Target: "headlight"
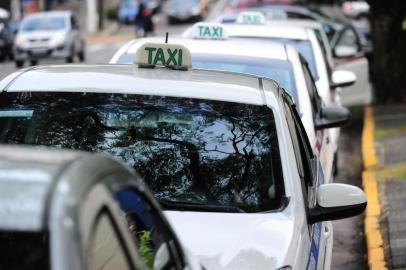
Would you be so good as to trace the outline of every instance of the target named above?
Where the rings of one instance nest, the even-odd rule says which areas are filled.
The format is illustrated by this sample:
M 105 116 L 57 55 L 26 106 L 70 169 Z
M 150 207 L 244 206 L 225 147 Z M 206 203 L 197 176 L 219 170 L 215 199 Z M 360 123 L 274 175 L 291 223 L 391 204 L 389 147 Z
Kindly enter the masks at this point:
M 51 40 L 51 45 L 53 46 L 57 46 L 62 45 L 65 41 L 65 35 L 61 34 L 57 34 L 53 36 Z
M 17 35 L 15 39 L 15 44 L 19 46 L 24 45 L 22 44 L 26 43 L 27 39 L 24 37 L 20 35 Z

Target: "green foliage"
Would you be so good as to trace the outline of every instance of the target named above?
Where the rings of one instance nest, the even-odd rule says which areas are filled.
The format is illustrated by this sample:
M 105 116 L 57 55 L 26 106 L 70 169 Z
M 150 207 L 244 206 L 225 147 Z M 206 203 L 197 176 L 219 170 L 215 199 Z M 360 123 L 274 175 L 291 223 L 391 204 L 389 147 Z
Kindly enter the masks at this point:
M 152 269 L 153 267 L 154 255 L 153 251 L 151 247 L 152 241 L 152 237 L 151 232 L 144 230 L 139 233 L 140 237 L 140 241 L 139 250 L 141 258 L 149 269 Z
M 109 8 L 106 12 L 106 16 L 108 20 L 110 20 L 114 21 L 118 20 L 118 8 L 116 7 L 113 7 Z

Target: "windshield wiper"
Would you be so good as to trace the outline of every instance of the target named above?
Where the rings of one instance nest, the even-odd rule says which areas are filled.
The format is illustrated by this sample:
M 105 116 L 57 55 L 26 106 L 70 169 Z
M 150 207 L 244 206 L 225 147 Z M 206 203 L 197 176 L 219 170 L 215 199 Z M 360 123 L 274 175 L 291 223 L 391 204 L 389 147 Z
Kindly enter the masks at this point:
M 159 200 L 159 201 L 165 210 L 182 210 L 186 211 L 191 210 L 198 211 L 219 212 L 240 213 L 246 213 L 244 210 L 236 206 L 214 205 L 210 205 L 202 203 L 194 202 L 179 201 L 179 202 L 168 200 Z

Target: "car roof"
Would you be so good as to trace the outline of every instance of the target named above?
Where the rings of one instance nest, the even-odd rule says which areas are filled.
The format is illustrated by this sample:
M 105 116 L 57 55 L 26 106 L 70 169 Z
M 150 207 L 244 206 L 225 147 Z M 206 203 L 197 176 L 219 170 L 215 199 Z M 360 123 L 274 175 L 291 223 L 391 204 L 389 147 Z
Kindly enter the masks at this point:
M 275 25 L 271 24 L 267 24 L 263 25 L 254 25 L 232 24 L 227 24 L 226 27 L 229 36 L 242 37 L 247 37 L 270 38 L 283 38 L 301 40 L 308 40 L 308 35 L 307 37 L 306 29 L 303 27 L 287 25 L 283 27 L 272 27 Z
M 291 27 L 299 27 L 315 29 L 323 29 L 323 27 L 321 23 L 317 21 L 313 20 L 301 19 L 288 19 L 286 20 L 279 20 L 269 21 L 268 20 L 267 25 L 272 26 Z
M 250 104 L 261 105 L 266 104 L 260 85 L 260 77 L 239 73 L 198 69 L 191 69 L 187 71 L 178 71 L 163 67 L 149 68 L 139 68 L 135 65 L 69 65 L 37 66 L 11 74 L 0 82 L 0 91 L 7 92 L 83 92 L 106 93 L 152 95 L 167 96 L 190 98 L 215 100 Z M 275 81 L 269 80 L 273 87 L 266 90 L 278 96 L 279 86 Z
M 255 57 L 275 59 L 283 60 L 287 60 L 287 54 L 283 44 L 275 42 L 254 42 L 249 40 L 243 39 L 210 40 L 188 38 L 177 38 L 171 39 L 171 43 L 180 44 L 188 48 L 192 54 L 216 54 L 224 56 L 238 56 Z M 136 50 L 142 45 L 148 42 L 157 42 L 162 41 L 162 38 L 153 37 L 155 38 L 151 38 L 137 39 L 126 49 L 126 53 L 135 54 Z M 184 36 L 188 36 L 186 32 Z
M 55 180 L 65 166 L 74 160 L 88 154 L 80 152 L 76 152 L 64 150 L 48 150 L 35 147 L 8 146 L 2 145 L 0 148 L 0 230 L 27 231 L 38 231 L 42 229 L 45 224 L 43 219 L 49 192 Z

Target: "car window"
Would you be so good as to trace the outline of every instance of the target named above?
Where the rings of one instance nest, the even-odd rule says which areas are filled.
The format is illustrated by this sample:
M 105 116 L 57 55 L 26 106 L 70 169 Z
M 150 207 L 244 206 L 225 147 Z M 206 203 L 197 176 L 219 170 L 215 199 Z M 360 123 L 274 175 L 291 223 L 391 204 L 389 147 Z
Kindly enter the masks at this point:
M 15 270 L 25 269 L 30 270 L 35 270 L 39 269 L 44 270 L 50 269 L 50 259 L 49 238 L 48 234 L 39 232 L 6 231 L 0 231 L 0 269 Z
M 301 56 L 300 55 L 300 59 L 303 72 L 306 83 L 307 90 L 308 90 L 312 106 L 313 117 L 315 117 L 319 112 L 321 108 L 321 99 L 319 95 L 318 94 L 316 86 L 309 69 L 306 60 Z
M 356 33 L 352 29 L 348 28 L 349 29 L 344 30 L 339 39 L 336 46 L 342 46 L 354 48 L 357 52 L 358 51 L 360 50 Z
M 274 112 L 266 106 L 210 100 L 140 95 L 81 93 L 24 92 L 22 93 L 0 93 L 0 143 L 37 145 L 80 150 L 94 152 L 107 152 L 122 159 L 139 173 L 161 203 L 173 204 L 176 209 L 192 208 L 197 211 L 238 212 L 256 212 L 278 210 L 282 206 L 284 195 L 284 184 Z
M 284 105 L 285 113 L 289 129 L 294 150 L 295 154 L 296 162 L 298 167 L 298 171 L 302 181 L 302 187 L 303 193 L 305 200 L 307 200 L 311 188 L 313 184 L 312 167 L 311 167 L 309 158 L 313 158 L 307 153 L 307 147 L 311 147 L 309 142 L 304 142 L 302 134 L 307 134 L 302 132 L 297 122 L 297 111 L 295 114 L 295 109 L 292 107 L 291 102 L 286 102 L 285 100 Z
M 117 192 L 116 197 L 130 232 L 139 251 L 140 257 L 148 268 L 156 270 L 165 269 L 181 269 L 182 267 L 180 248 L 175 244 L 177 243 L 172 233 L 168 228 L 168 225 L 163 221 L 155 208 L 144 196 L 133 189 L 126 188 Z
M 93 231 L 89 248 L 89 253 L 87 257 L 88 261 L 88 266 L 90 270 L 128 270 L 133 269 L 128 259 L 128 253 L 123 246 L 121 242 L 120 237 L 115 227 L 111 218 L 106 211 L 103 211 L 96 221 L 92 230 Z
M 251 57 L 233 56 L 224 56 L 205 54 L 193 54 L 193 66 L 196 68 L 212 69 L 235 72 L 252 74 L 258 76 L 272 79 L 278 82 L 287 92 L 293 96 L 295 101 L 298 101 L 297 89 L 295 84 L 292 64 L 288 61 L 273 59 Z
M 271 38 L 271 40 L 272 40 L 286 44 L 292 45 L 298 52 L 304 56 L 309 65 L 312 75 L 315 78 L 316 82 L 319 78 L 319 76 L 317 70 L 316 61 L 315 59 L 313 47 L 309 40 L 297 40 L 289 39 L 275 38 Z
M 52 16 L 52 17 L 48 16 L 44 16 L 46 17 L 33 17 L 24 19 L 21 26 L 21 30 L 24 31 L 31 32 L 29 31 L 48 30 L 61 30 L 66 28 L 66 19 L 63 17 Z

